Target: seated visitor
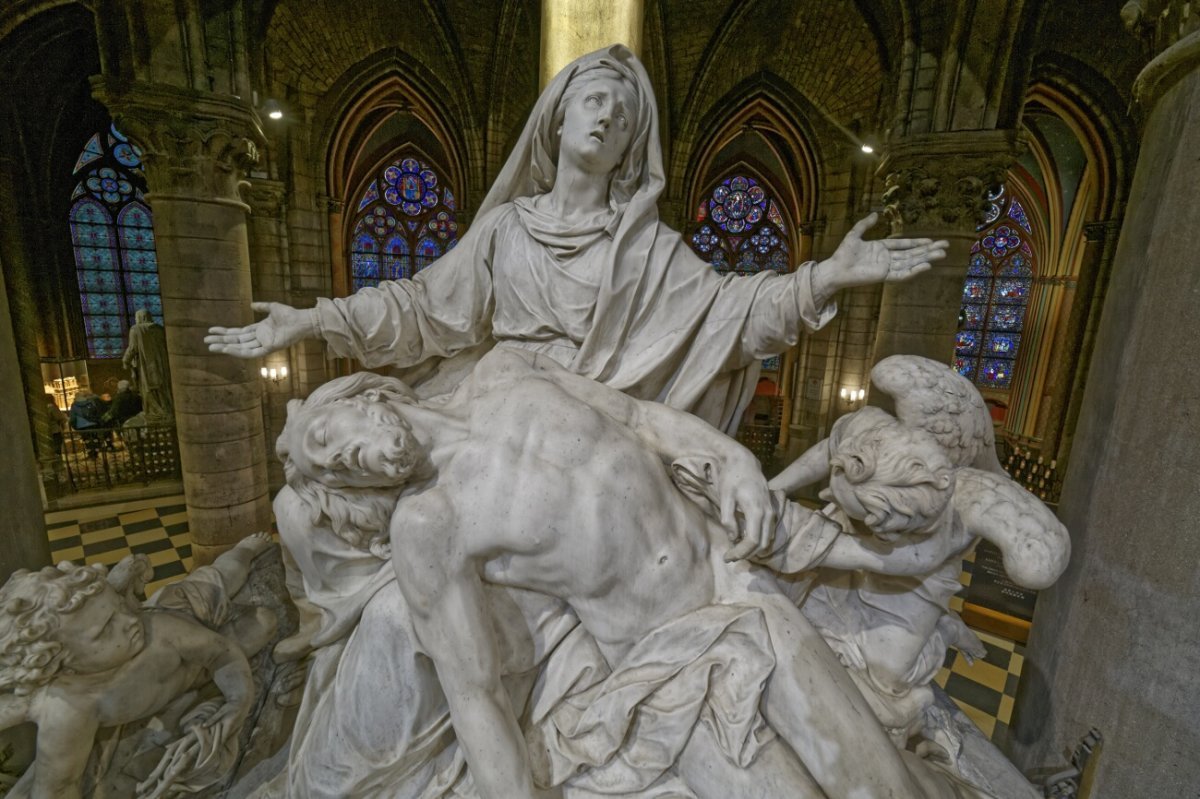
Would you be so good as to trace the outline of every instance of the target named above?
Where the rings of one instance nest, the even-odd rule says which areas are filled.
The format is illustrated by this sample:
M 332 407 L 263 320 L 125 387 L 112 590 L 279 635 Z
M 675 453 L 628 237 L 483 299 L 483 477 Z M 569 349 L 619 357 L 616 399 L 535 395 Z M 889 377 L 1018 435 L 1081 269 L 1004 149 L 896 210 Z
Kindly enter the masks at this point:
M 233 764 L 240 729 L 252 706 L 254 686 L 247 658 L 262 648 L 275 631 L 275 616 L 262 608 L 237 616 L 228 599 L 246 582 L 250 562 L 270 544 L 270 537 L 261 533 L 246 539 L 210 565 L 159 591 L 140 608 L 129 601 L 127 586 L 110 583 L 102 566 L 81 566 L 66 562 L 37 571 L 17 570 L 0 589 L 0 730 L 28 721 L 37 723 L 36 759 L 7 796 L 40 799 L 68 799 L 82 796 L 83 778 L 97 731 L 155 715 L 185 692 L 212 679 L 224 699 L 187 719 L 183 736 L 169 746 L 160 765 L 139 788 L 139 796 L 167 796 L 173 787 L 195 791 L 222 778 Z M 139 566 L 148 566 L 143 557 L 141 564 L 124 561 L 109 576 L 120 584 L 136 578 Z

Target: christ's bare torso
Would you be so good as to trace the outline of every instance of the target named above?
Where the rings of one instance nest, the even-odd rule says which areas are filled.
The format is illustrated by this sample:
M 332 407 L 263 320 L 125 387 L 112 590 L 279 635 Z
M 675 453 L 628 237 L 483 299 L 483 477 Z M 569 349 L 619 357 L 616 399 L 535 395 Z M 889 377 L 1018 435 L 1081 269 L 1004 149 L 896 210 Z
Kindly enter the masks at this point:
M 479 563 L 487 582 L 539 591 L 568 601 L 591 634 L 610 651 L 622 649 L 662 623 L 712 601 L 712 569 L 708 562 L 711 521 L 673 486 L 663 461 L 625 426 L 519 365 L 511 373 L 501 372 L 482 378 L 469 399 L 469 433 L 440 468 L 435 489 L 447 504 L 444 512 L 406 514 L 406 499 L 395 510 L 414 541 L 452 542 L 446 546 L 409 548 L 408 552 L 434 558 L 461 558 Z

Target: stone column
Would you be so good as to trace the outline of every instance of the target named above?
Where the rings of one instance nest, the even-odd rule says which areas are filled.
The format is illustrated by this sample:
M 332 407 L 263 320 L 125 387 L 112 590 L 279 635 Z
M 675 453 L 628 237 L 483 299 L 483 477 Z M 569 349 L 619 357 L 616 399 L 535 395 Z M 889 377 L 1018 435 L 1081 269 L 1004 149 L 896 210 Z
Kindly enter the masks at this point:
M 1095 346 L 1059 514 L 1071 532 L 1074 550 L 1070 566 L 1056 586 L 1040 594 L 1015 711 L 1014 750 L 1020 766 L 1061 762 L 1061 752 L 1095 725 L 1106 739 L 1097 764 L 1094 795 L 1106 797 L 1195 797 L 1200 781 L 1200 495 L 1200 377 L 1186 349 L 1200 333 L 1200 205 L 1195 198 L 1200 169 L 1200 33 L 1180 38 L 1145 68 L 1133 89 L 1147 113 L 1139 156 Z
M 1060 326 L 1051 347 L 1056 356 L 1053 361 L 1053 371 L 1047 378 L 1047 386 L 1036 429 L 1042 440 L 1042 452 L 1065 466 L 1073 436 L 1086 369 L 1091 360 L 1084 352 L 1085 329 L 1100 313 L 1099 303 L 1095 301 L 1095 291 L 1108 283 L 1100 277 L 1106 275 L 1111 265 L 1120 225 L 1113 222 L 1094 222 L 1085 225 L 1085 245 L 1078 278 L 1067 283 L 1062 303 L 1070 309 L 1067 319 Z
M 210 325 L 241 326 L 253 321 L 246 204 L 239 193 L 245 171 L 255 160 L 263 138 L 255 112 L 239 98 L 162 85 L 94 78 L 94 95 L 109 108 L 123 130 L 142 147 L 155 233 L 159 273 L 187 506 L 196 563 L 206 563 L 243 537 L 271 526 L 261 402 L 262 390 L 257 363 L 209 353 L 202 340 Z
M 987 192 L 1003 182 L 1006 171 L 1020 149 L 1020 139 L 1016 131 L 993 130 L 913 135 L 889 145 L 878 170 L 885 183 L 884 208 L 893 236 L 949 240 L 948 256 L 919 278 L 885 286 L 875 342 L 874 362 L 894 354 L 915 354 L 948 364 L 953 356 L 962 291 L 977 225 L 987 207 Z
M 544 87 L 560 70 L 577 57 L 614 43 L 623 43 L 640 56 L 643 30 L 644 0 L 543 0 L 541 17 L 540 85 Z
M 42 496 L 37 477 L 38 470 L 26 414 L 17 352 L 3 271 L 0 271 L 0 372 L 10 378 L 0 382 L 0 403 L 12 411 L 1 415 L 0 430 L 5 442 L 5 476 L 2 497 L 4 511 L 0 516 L 0 585 L 14 571 L 20 568 L 34 569 L 50 564 L 51 560 L 42 507 Z

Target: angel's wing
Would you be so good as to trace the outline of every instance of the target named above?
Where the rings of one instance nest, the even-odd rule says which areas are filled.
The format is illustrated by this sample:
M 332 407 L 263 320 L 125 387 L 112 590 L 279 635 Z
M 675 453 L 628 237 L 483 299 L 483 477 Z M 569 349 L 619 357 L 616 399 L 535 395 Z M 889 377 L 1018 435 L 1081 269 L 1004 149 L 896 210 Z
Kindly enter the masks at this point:
M 995 450 L 995 440 L 992 420 L 982 397 L 972 383 L 948 366 L 923 357 L 911 355 L 893 355 L 882 360 L 871 370 L 871 385 L 894 398 L 897 419 L 907 425 L 922 429 L 933 435 L 942 446 L 956 467 L 969 466 L 997 474 L 1004 474 Z

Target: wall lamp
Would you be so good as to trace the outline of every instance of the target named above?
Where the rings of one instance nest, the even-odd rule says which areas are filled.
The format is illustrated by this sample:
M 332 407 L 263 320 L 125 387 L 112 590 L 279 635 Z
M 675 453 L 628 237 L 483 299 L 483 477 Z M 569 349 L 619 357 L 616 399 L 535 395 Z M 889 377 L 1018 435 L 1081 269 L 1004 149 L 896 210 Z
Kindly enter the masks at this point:
M 843 387 L 840 391 L 840 396 L 843 401 L 852 404 L 862 401 L 865 397 L 865 389 L 855 389 L 847 387 Z
M 277 368 L 273 367 L 269 368 L 264 366 L 260 370 L 260 374 L 263 379 L 269 380 L 274 384 L 278 384 L 287 377 L 288 371 L 287 366 L 282 366 Z

